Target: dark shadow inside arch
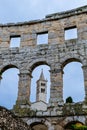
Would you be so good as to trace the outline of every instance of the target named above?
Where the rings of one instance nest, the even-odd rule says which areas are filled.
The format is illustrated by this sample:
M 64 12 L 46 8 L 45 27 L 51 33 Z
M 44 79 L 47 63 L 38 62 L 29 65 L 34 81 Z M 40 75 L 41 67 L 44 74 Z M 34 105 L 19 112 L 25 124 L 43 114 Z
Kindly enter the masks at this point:
M 77 121 L 73 121 L 69 122 L 69 123 L 65 125 L 64 129 L 69 130 L 74 130 L 73 126 L 75 125 L 80 126 L 85 125 L 81 122 Z
M 72 97 L 73 101 L 73 102 L 77 102 L 84 101 L 85 94 L 84 87 L 84 79 L 83 74 L 82 65 L 79 60 L 75 59 L 70 59 L 66 61 L 63 65 L 64 68 L 63 69 L 64 72 L 63 77 L 63 98 L 66 103 L 66 98 L 71 97 Z
M 39 122 L 35 122 L 30 125 L 31 129 L 32 130 L 48 130 L 47 126 L 44 124 Z
M 32 102 L 36 102 L 36 99 L 37 95 L 36 97 L 37 91 L 37 81 L 39 80 L 42 70 L 43 70 L 44 79 L 47 80 L 47 98 L 46 103 L 50 102 L 49 101 L 50 95 L 50 71 L 49 73 L 50 67 L 46 64 L 44 63 L 46 62 L 39 62 L 41 63 L 37 63 L 32 66 L 32 75 L 31 86 L 31 90 L 30 101 Z M 44 93 L 44 89 L 42 90 L 41 88 L 42 93 Z M 42 85 L 44 85 L 43 83 Z
M 9 66 L 5 66 L 2 70 L 2 76 L 1 74 L 2 78 L 0 84 L 0 106 L 6 107 L 8 109 L 12 109 L 15 104 L 16 100 L 17 100 L 18 90 L 18 84 L 19 78 L 18 73 L 19 75 L 19 69 L 17 69 L 17 67 L 13 65 L 7 65 Z

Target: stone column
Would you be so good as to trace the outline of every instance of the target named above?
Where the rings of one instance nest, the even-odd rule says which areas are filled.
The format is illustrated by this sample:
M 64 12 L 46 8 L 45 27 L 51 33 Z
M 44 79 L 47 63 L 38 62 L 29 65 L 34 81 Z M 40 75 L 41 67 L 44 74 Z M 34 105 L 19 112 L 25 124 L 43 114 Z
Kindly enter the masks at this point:
M 50 103 L 55 104 L 53 105 L 57 105 L 63 103 L 63 73 L 61 68 L 57 68 L 59 69 L 55 68 L 50 70 L 51 82 L 50 96 Z
M 87 103 L 87 66 L 82 66 L 84 78 L 84 82 L 85 92 L 85 100 Z
M 20 73 L 19 76 L 19 81 L 18 94 L 18 100 L 17 98 L 18 103 L 23 104 L 27 102 L 29 103 L 30 101 L 30 91 L 31 79 L 31 75 L 28 73 Z

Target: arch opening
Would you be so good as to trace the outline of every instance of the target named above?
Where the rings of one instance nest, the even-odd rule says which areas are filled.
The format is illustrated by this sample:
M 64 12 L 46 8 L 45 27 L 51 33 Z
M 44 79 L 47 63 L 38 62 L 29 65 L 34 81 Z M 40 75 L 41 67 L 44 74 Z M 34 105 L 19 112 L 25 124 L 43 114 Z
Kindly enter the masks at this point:
M 78 102 L 83 101 L 85 96 L 84 85 L 84 80 L 82 68 L 82 64 L 78 61 L 80 60 L 75 61 L 77 60 L 74 61 L 73 59 L 73 61 L 69 60 L 69 62 L 65 62 L 64 65 L 63 72 L 64 70 L 63 81 L 63 98 L 66 103 L 66 99 L 69 97 L 71 97 L 73 100 L 73 102 Z
M 32 73 L 31 88 L 30 100 L 31 102 L 35 102 L 39 101 L 39 98 L 44 101 L 44 97 L 46 99 L 46 103 L 50 102 L 49 101 L 50 93 L 50 71 L 49 73 L 50 67 L 48 65 L 44 64 L 40 64 L 42 63 L 38 64 L 37 64 L 33 66 Z
M 19 69 L 17 69 L 17 67 L 10 65 L 12 66 L 9 65 L 5 67 L 2 69 L 2 77 L 0 85 L 0 106 L 3 106 L 9 109 L 12 109 L 15 104 L 16 100 L 17 100 L 18 90 L 18 83 L 19 79 L 18 75 L 19 73 Z

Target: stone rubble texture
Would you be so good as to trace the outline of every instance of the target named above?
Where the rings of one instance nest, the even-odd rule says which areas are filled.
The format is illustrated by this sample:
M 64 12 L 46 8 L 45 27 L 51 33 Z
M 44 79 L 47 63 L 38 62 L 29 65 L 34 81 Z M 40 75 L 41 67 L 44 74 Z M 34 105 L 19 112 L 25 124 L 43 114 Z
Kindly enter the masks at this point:
M 7 69 L 15 67 L 19 69 L 20 73 L 19 76 L 18 97 L 16 103 L 14 107 L 15 114 L 21 118 L 25 122 L 33 129 L 33 128 L 36 130 L 38 127 L 38 130 L 42 129 L 55 130 L 64 130 L 65 126 L 69 123 L 75 121 L 81 122 L 86 125 L 87 125 L 87 6 L 84 6 L 79 8 L 64 12 L 52 14 L 53 15 L 47 15 L 44 19 L 21 23 L 12 24 L 0 24 L 0 76 Z M 84 76 L 84 80 L 85 98 L 83 102 L 74 104 L 75 103 L 69 104 L 64 104 L 63 97 L 63 69 L 65 65 L 71 62 L 72 61 L 76 61 L 82 63 L 82 67 Z M 50 92 L 50 100 L 48 104 L 47 105 L 47 111 L 37 110 L 34 106 L 34 110 L 31 109 L 32 104 L 30 102 L 30 92 L 32 75 L 32 71 L 38 66 L 43 64 L 49 66 L 50 68 L 50 77 L 51 81 Z M 78 35 L 77 39 L 75 39 L 65 40 L 65 29 L 72 28 L 74 27 L 78 28 L 77 29 Z M 40 34 L 45 34 L 43 33 L 48 33 L 48 44 L 45 44 L 37 45 L 37 35 Z M 20 45 L 20 47 L 10 48 L 10 37 L 20 36 L 21 40 Z M 8 130 L 12 129 L 7 127 L 9 129 Z M 35 127 L 36 124 L 36 128 Z
M 14 115 L 11 111 L 9 111 L 6 109 L 2 107 L 0 107 L 0 130 L 30 130 L 30 127 L 20 119 Z

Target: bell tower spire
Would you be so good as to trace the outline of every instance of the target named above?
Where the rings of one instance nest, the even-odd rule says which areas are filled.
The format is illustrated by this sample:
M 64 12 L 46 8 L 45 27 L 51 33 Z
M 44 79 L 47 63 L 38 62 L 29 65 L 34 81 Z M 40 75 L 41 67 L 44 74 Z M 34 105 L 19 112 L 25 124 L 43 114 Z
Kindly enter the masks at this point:
M 39 80 L 45 80 L 43 72 L 43 69 L 42 69 Z

